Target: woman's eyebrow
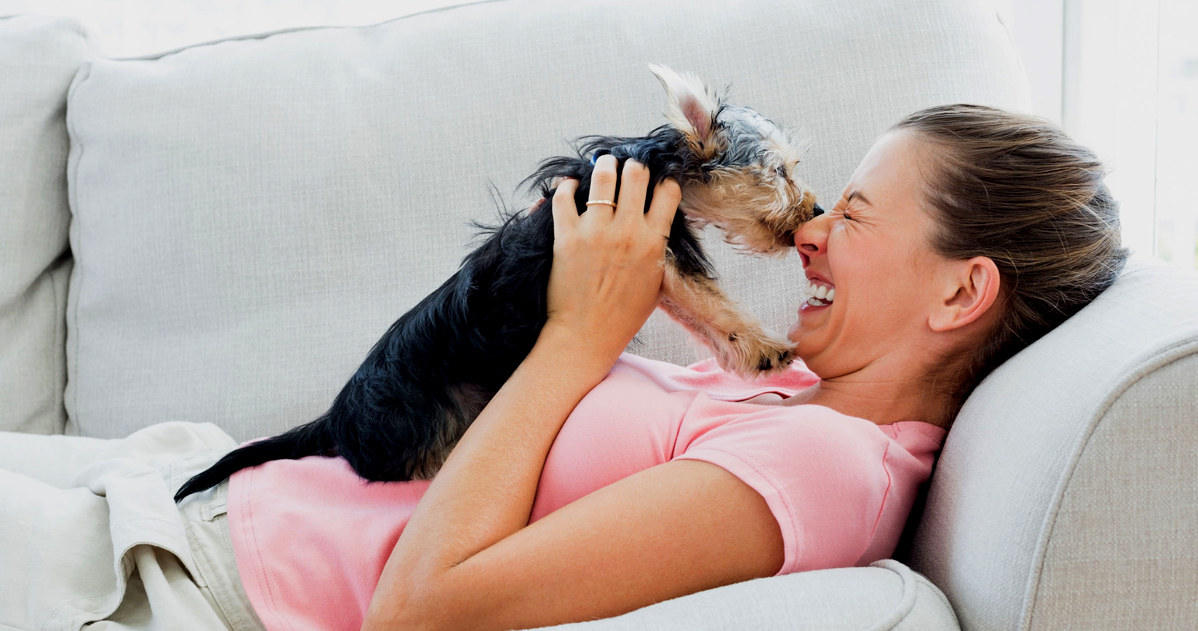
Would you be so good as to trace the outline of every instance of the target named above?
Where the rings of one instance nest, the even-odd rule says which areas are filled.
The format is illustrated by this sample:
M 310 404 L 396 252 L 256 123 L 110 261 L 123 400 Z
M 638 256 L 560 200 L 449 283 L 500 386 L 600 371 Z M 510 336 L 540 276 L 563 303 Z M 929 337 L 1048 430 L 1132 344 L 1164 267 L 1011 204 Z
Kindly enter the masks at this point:
M 872 205 L 870 201 L 858 190 L 854 190 L 847 196 L 847 201 L 851 202 L 855 199 L 859 199 L 863 203 L 867 205 Z

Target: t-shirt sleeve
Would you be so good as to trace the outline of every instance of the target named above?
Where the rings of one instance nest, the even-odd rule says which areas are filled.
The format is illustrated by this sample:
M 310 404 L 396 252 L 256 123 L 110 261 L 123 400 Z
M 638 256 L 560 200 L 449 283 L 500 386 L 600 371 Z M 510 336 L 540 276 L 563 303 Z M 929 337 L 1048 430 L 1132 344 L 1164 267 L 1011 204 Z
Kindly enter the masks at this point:
M 891 441 L 871 422 L 839 414 L 821 406 L 757 406 L 759 411 L 732 410 L 730 404 L 704 400 L 692 409 L 680 435 L 674 458 L 704 461 L 727 470 L 763 496 L 780 527 L 784 543 L 784 562 L 779 574 L 807 570 L 858 565 L 864 553 L 869 549 L 892 482 L 884 464 Z

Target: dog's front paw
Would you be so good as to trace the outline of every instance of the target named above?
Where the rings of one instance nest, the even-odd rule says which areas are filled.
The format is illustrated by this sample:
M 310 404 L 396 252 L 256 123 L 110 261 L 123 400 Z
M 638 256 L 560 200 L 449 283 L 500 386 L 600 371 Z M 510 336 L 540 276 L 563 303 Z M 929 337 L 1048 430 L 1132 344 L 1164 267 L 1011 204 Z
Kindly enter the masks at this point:
M 725 340 L 715 345 L 717 361 L 723 369 L 744 378 L 749 379 L 783 370 L 788 367 L 794 358 L 794 344 L 785 339 L 761 330 L 747 329 L 730 333 Z

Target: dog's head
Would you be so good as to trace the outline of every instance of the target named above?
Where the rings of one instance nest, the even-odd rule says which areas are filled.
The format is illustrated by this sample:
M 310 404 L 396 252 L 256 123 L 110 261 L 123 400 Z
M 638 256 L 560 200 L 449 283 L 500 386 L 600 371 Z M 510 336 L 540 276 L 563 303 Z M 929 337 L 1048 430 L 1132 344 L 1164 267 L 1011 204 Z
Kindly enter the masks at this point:
M 692 75 L 684 75 L 657 65 L 649 67 L 667 90 L 667 123 L 642 137 L 590 136 L 578 140 L 577 155 L 556 157 L 543 161 L 537 171 L 524 182 L 547 199 L 552 195 L 555 177 L 573 177 L 581 182 L 575 199 L 581 213 L 587 197 L 594 158 L 608 152 L 621 161 L 632 158 L 648 166 L 653 184 L 663 177 L 677 178 L 682 188 L 681 215 L 694 223 L 715 225 L 724 232 L 726 241 L 755 253 L 781 253 L 793 246 L 793 231 L 820 211 L 812 189 L 794 175 L 799 159 L 799 148 L 786 131 L 751 109 L 727 105 L 721 96 Z
M 658 64 L 649 68 L 666 89 L 668 125 L 682 136 L 683 151 L 689 153 L 679 177 L 682 190 L 681 211 L 698 222 L 712 224 L 723 230 L 729 242 L 759 253 L 784 252 L 793 246 L 793 234 L 799 225 L 816 215 L 818 207 L 813 191 L 794 174 L 800 158 L 799 148 L 786 131 L 750 108 L 726 105 L 724 98 L 692 74 L 680 74 Z

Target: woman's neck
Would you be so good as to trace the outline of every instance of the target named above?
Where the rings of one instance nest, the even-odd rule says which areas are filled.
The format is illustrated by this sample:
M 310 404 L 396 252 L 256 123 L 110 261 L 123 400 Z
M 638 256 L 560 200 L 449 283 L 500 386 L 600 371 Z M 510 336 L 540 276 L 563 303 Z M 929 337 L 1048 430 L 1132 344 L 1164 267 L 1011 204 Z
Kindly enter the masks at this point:
M 911 369 L 905 366 L 893 367 L 872 365 L 853 373 L 823 380 L 810 394 L 787 400 L 788 405 L 806 403 L 826 406 L 844 414 L 866 419 L 880 425 L 903 421 L 922 421 L 942 427 L 948 427 L 954 407 L 951 397 L 944 388 L 938 388 L 935 380 L 928 378 L 929 371 Z

